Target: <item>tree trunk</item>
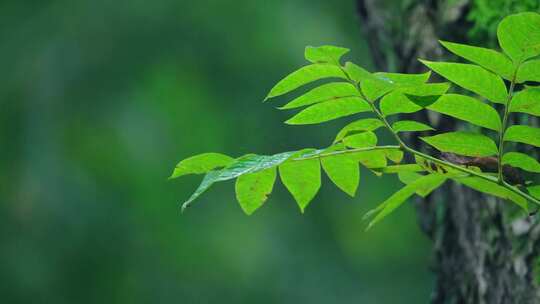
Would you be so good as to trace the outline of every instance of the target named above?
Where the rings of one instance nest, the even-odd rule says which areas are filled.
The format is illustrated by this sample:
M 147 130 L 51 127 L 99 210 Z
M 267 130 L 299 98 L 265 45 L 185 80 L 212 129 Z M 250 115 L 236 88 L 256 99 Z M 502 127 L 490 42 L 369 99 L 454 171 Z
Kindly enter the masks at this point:
M 449 184 L 426 199 L 416 202 L 419 226 L 433 242 L 433 270 L 436 276 L 436 282 L 431 298 L 431 303 L 473 303 L 477 304 L 540 303 L 540 290 L 536 281 L 535 267 L 540 249 L 540 225 L 536 217 L 512 214 L 512 206 L 506 202 L 485 196 L 456 184 Z M 438 43 L 438 39 L 467 43 L 467 32 L 469 25 L 465 19 L 471 4 L 469 0 L 415 0 L 398 12 L 388 13 L 392 9 L 396 10 L 396 5 L 391 0 L 387 8 L 382 0 L 357 0 L 357 10 L 362 30 L 369 45 L 376 68 L 381 71 L 416 73 L 425 71 L 416 58 L 435 60 L 441 59 L 444 53 Z M 428 122 L 441 132 L 457 129 L 456 121 L 423 111 L 415 114 L 417 120 Z M 422 147 L 416 139 L 407 137 L 408 143 L 418 149 Z

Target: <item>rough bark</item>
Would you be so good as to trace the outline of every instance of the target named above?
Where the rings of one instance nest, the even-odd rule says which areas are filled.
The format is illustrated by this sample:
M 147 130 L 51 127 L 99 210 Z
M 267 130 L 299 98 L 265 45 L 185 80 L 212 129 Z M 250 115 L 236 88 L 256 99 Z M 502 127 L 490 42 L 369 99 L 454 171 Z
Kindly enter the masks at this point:
M 499 201 L 458 185 L 449 183 L 426 200 L 416 202 L 419 226 L 434 243 L 433 268 L 436 278 L 436 282 L 431 298 L 431 303 L 474 303 L 478 304 L 521 303 L 540 303 L 540 292 L 534 275 L 540 249 L 540 225 L 535 217 L 517 216 L 511 212 L 512 208 L 508 203 Z M 384 0 L 357 0 L 357 10 L 361 27 L 370 48 L 377 70 L 413 73 L 425 71 L 416 58 L 442 59 L 444 53 L 438 43 L 438 39 L 466 42 L 467 23 L 466 17 L 471 1 L 416 0 L 399 12 L 400 19 L 395 21 L 396 12 L 388 13 L 389 7 L 384 7 Z M 415 115 L 415 119 L 429 122 L 440 131 L 456 130 L 456 121 L 423 111 Z M 418 148 L 423 147 L 414 138 L 407 138 L 408 143 Z

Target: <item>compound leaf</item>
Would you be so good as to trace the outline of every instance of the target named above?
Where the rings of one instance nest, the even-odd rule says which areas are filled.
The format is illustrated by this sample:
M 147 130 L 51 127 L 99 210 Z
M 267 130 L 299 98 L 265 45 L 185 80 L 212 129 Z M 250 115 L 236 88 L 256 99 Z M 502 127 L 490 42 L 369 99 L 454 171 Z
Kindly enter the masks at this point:
M 524 125 L 513 125 L 507 129 L 504 138 L 505 141 L 517 142 L 535 146 L 540 148 L 540 129 Z
M 483 135 L 475 133 L 460 131 L 456 132 L 450 132 L 428 137 L 421 137 L 422 140 L 442 152 L 450 152 L 466 156 L 481 157 L 495 155 L 498 150 L 496 145 L 492 139 Z
M 235 186 L 236 197 L 242 209 L 247 215 L 251 215 L 255 211 L 264 204 L 267 199 L 269 194 L 272 192 L 278 170 L 274 167 L 254 173 L 246 174 L 237 178 Z
M 493 102 L 500 103 L 506 103 L 507 91 L 503 80 L 498 76 L 477 65 L 457 63 L 437 62 L 433 62 L 421 60 L 421 62 L 437 73 L 454 83 L 465 89 L 469 90 L 479 95 L 484 97 Z
M 476 125 L 497 131 L 499 131 L 501 127 L 501 121 L 499 115 L 495 109 L 488 105 L 474 98 L 468 96 L 456 94 L 446 94 L 442 96 L 435 102 L 427 107 L 427 109 L 459 119 L 469 122 Z
M 343 72 L 340 67 L 332 64 L 312 64 L 301 68 L 290 74 L 276 84 L 265 99 L 266 101 L 270 98 L 282 95 L 311 82 L 326 78 L 337 78 L 346 79 L 346 76 Z

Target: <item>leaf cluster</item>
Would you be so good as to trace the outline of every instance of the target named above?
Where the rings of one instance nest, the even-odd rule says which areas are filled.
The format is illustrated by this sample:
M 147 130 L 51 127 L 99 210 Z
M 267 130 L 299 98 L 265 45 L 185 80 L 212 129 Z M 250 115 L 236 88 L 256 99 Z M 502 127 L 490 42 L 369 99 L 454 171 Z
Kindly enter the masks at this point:
M 370 72 L 352 62 L 342 63 L 342 58 L 350 50 L 334 46 L 306 47 L 305 57 L 309 64 L 287 75 L 270 90 L 264 101 L 290 93 L 308 84 L 318 84 L 314 88 L 298 96 L 279 108 L 283 110 L 299 110 L 284 123 L 295 125 L 317 124 L 361 113 L 367 113 L 372 117 L 359 119 L 344 126 L 328 147 L 321 149 L 306 149 L 270 155 L 249 154 L 236 158 L 217 153 L 205 153 L 185 159 L 176 166 L 171 179 L 188 174 L 206 174 L 199 187 L 183 205 L 183 210 L 216 182 L 236 179 L 235 187 L 237 200 L 246 214 L 251 214 L 264 204 L 272 190 L 278 176 L 303 212 L 320 189 L 322 170 L 338 188 L 351 196 L 356 195 L 360 179 L 360 165 L 378 175 L 397 174 L 404 186 L 373 210 L 366 214 L 366 218 L 372 218 L 369 227 L 383 219 L 413 195 L 424 197 L 451 179 L 465 186 L 512 202 L 527 212 L 530 203 L 540 204 L 540 186 L 533 183 L 535 174 L 540 173 L 540 163 L 533 156 L 517 151 L 505 151 L 510 147 L 525 145 L 540 147 L 540 129 L 526 124 L 509 125 L 511 115 L 540 116 L 540 88 L 530 84 L 540 82 L 540 15 L 536 13 L 522 13 L 509 16 L 502 20 L 497 29 L 497 35 L 501 51 L 497 50 L 445 41 L 440 42 L 448 51 L 464 59 L 466 63 L 421 61 L 430 71 L 422 74 L 406 74 L 382 72 Z M 465 122 L 477 128 L 436 134 L 433 127 L 421 122 L 403 119 L 401 114 L 413 113 L 420 111 L 433 111 Z M 408 146 L 400 137 L 401 132 L 421 132 L 420 140 L 442 153 L 452 154 L 471 161 L 461 163 L 423 153 Z M 523 171 L 527 178 L 519 185 L 509 184 L 504 172 L 508 168 Z M 390 132 L 396 141 L 395 145 L 379 145 L 378 132 L 383 130 Z M 414 155 L 415 163 L 402 163 L 404 152 Z M 431 70 L 448 82 L 430 82 Z M 489 160 L 495 166 L 475 165 Z

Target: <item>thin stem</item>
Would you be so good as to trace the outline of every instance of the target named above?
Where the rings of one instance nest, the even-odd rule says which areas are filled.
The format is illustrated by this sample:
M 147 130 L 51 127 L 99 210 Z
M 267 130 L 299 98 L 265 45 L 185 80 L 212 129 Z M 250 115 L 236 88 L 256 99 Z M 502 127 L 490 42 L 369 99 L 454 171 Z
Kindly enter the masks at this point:
M 506 102 L 504 105 L 504 112 L 502 124 L 499 133 L 499 143 L 497 159 L 498 163 L 498 182 L 504 185 L 504 178 L 503 169 L 502 158 L 504 151 L 504 137 L 506 129 L 509 114 L 509 110 L 511 101 L 515 86 L 517 70 L 520 67 L 518 66 L 512 78 L 508 95 Z

